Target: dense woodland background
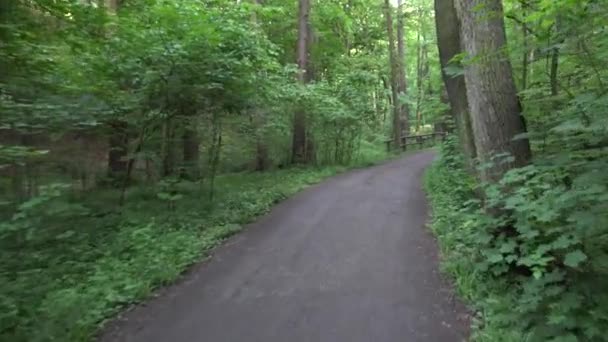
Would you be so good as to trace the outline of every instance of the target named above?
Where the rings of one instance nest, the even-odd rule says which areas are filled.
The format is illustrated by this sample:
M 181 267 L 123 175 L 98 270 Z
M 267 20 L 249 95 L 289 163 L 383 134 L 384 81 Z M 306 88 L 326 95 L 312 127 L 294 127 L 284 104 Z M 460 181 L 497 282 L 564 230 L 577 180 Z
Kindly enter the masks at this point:
M 157 287 L 172 281 L 204 253 L 280 200 L 306 186 L 349 167 L 370 165 L 394 155 L 385 151 L 386 140 L 397 150 L 403 136 L 440 132 L 452 132 L 425 181 L 433 206 L 433 227 L 443 251 L 445 267 L 476 314 L 474 338 L 481 341 L 603 341 L 608 327 L 608 230 L 608 119 L 607 72 L 601 63 L 608 58 L 608 4 L 602 0 L 355 0 L 173 0 L 2 0 L 0 6 L 0 338 L 15 341 L 90 341 L 99 325 L 125 305 L 145 298 Z

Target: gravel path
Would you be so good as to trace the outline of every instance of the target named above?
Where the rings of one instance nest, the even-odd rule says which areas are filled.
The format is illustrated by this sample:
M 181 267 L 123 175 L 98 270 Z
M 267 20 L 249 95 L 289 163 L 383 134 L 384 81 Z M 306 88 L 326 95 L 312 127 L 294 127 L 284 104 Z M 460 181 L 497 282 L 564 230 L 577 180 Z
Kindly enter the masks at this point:
M 437 249 L 434 239 L 424 226 L 427 219 L 427 204 L 421 188 L 421 176 L 434 157 L 433 152 L 422 152 L 378 166 L 345 173 L 314 186 L 277 205 L 272 211 L 215 251 L 212 259 L 195 267 L 180 282 L 162 291 L 158 297 L 128 312 L 109 325 L 99 341 L 162 342 L 369 342 L 465 341 L 468 333 L 466 309 L 455 299 L 450 287 L 439 275 Z

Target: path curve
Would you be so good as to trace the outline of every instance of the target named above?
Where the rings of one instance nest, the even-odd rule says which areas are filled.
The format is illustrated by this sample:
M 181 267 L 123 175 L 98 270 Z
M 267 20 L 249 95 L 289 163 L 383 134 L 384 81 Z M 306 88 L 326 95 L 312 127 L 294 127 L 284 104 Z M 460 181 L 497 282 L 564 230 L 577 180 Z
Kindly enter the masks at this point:
M 426 229 L 427 205 L 421 187 L 421 175 L 433 158 L 433 152 L 421 152 L 408 157 L 370 168 L 348 172 L 311 187 L 276 206 L 272 211 L 216 251 L 211 261 L 198 265 L 179 283 L 163 291 L 159 297 L 128 312 L 106 328 L 99 341 L 162 342 L 415 342 L 421 341 L 438 342 L 464 341 L 467 334 L 466 309 L 454 299 L 452 291 L 439 275 L 436 243 Z

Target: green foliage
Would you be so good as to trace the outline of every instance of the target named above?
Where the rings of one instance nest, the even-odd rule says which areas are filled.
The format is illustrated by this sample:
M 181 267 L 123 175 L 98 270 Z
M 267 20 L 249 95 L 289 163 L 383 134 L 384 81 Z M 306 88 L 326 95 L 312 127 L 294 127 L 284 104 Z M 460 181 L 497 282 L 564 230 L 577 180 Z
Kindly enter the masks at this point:
M 100 322 L 116 313 L 123 306 L 145 299 L 159 286 L 172 282 L 191 264 L 200 260 L 211 249 L 233 234 L 239 232 L 243 225 L 267 211 L 276 203 L 312 184 L 346 169 L 345 167 L 325 167 L 316 169 L 298 168 L 261 173 L 221 174 L 216 181 L 217 194 L 211 203 L 199 184 L 183 181 L 170 181 L 147 188 L 134 188 L 129 190 L 125 207 L 119 208 L 111 205 L 118 194 L 113 190 L 80 198 L 70 196 L 65 185 L 52 185 L 38 196 L 22 204 L 14 217 L 0 225 L 0 260 L 4 261 L 0 275 L 0 339 L 14 341 L 89 341 Z M 365 165 L 386 158 L 386 153 L 368 149 L 375 154 L 361 156 L 353 166 Z M 182 195 L 179 199 L 162 196 L 166 193 Z M 166 210 L 167 201 L 174 201 L 173 210 Z
M 535 0 L 531 1 L 504 1 L 510 54 L 528 131 L 514 139 L 529 138 L 532 146 L 533 160 L 528 166 L 511 170 L 496 184 L 477 184 L 465 173 L 456 142 L 445 145 L 441 158 L 427 175 L 427 189 L 431 196 L 434 212 L 433 227 L 442 245 L 445 267 L 454 277 L 462 293 L 479 310 L 475 337 L 481 341 L 607 341 L 605 333 L 608 324 L 608 298 L 605 294 L 608 268 L 608 177 L 604 171 L 608 168 L 608 143 L 606 69 L 599 67 L 608 50 L 605 25 L 608 8 L 602 1 Z M 512 159 L 508 154 L 495 157 L 494 162 Z M 448 72 L 457 74 L 458 70 L 451 68 Z
M 107 1 L 0 0 L 0 265 L 0 339 L 15 341 L 80 341 L 90 339 L 99 322 L 114 315 L 120 307 L 146 298 L 155 288 L 174 280 L 185 268 L 253 218 L 267 211 L 274 203 L 327 176 L 353 166 L 368 166 L 388 157 L 383 142 L 391 129 L 386 32 L 381 8 L 376 1 L 313 1 L 310 54 L 311 82 L 305 85 L 296 82 L 297 7 L 293 1 L 267 0 L 260 6 L 248 1 L 208 0 L 145 0 Z M 416 78 L 414 63 L 423 57 L 412 52 L 427 49 L 426 62 L 434 56 L 430 2 L 416 1 L 416 20 L 408 21 L 407 73 Z M 290 168 L 294 111 L 302 109 L 307 113 L 307 134 L 314 146 L 314 161 L 308 169 Z M 428 103 L 419 110 L 421 122 L 432 121 L 444 110 L 439 100 L 439 68 L 431 64 L 421 92 L 411 90 L 404 102 Z M 266 159 L 263 168 L 255 164 L 262 157 Z M 259 168 L 266 173 L 249 172 Z
M 146 0 L 121 1 L 119 8 L 110 10 L 98 2 L 33 0 L 7 0 L 0 3 L 0 219 L 0 338 L 15 341 L 88 340 L 101 320 L 110 316 L 122 306 L 145 298 L 154 288 L 174 280 L 190 263 L 278 201 L 345 167 L 277 170 L 290 160 L 292 114 L 298 106 L 309 110 L 311 135 L 315 137 L 318 164 L 367 165 L 387 157 L 381 142 L 386 125 L 380 107 L 387 108 L 385 96 L 376 95 L 376 106 L 371 105 L 370 97 L 379 91 L 385 50 L 379 48 L 383 34 L 379 9 L 369 4 L 348 12 L 338 1 L 315 3 L 314 29 L 320 38 L 312 54 L 318 74 L 308 87 L 295 83 L 296 6 L 286 1 L 268 1 L 261 6 L 231 1 L 182 1 Z M 259 141 L 267 145 L 270 173 L 229 173 L 251 169 Z M 345 54 L 345 37 L 352 44 L 353 56 Z M 107 165 L 118 164 L 118 177 Z M 354 21 L 362 31 L 354 30 Z M 117 150 L 118 156 L 107 162 Z
M 597 151 L 568 152 L 568 159 L 560 154 L 523 168 L 510 171 L 499 184 L 489 185 L 484 189 L 485 197 L 483 204 L 475 198 L 474 188 L 475 184 L 463 170 L 453 146 L 453 141 L 444 146 L 442 158 L 427 175 L 426 186 L 433 204 L 433 229 L 440 239 L 447 269 L 455 278 L 460 290 L 478 309 L 482 324 L 476 334 L 479 341 L 554 341 L 571 340 L 604 341 L 603 329 L 608 323 L 608 298 L 602 289 L 607 286 L 608 247 L 608 216 L 606 190 L 608 178 L 601 170 L 608 166 L 605 152 Z

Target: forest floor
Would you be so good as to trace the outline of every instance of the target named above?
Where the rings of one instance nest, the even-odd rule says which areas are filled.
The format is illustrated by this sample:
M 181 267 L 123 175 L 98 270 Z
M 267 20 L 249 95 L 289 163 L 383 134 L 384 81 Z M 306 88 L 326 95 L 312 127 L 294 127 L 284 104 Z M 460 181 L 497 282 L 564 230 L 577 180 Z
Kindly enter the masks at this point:
M 269 213 L 213 252 L 213 258 L 194 267 L 176 284 L 165 289 L 144 305 L 136 306 L 108 325 L 100 337 L 100 341 L 164 342 L 219 341 L 354 341 L 368 342 L 399 341 L 461 341 L 466 339 L 469 324 L 466 308 L 455 298 L 454 293 L 439 271 L 437 246 L 431 234 L 425 227 L 428 218 L 426 199 L 421 187 L 421 176 L 434 157 L 433 152 L 422 152 L 370 168 L 347 172 L 312 187 L 279 204 Z

